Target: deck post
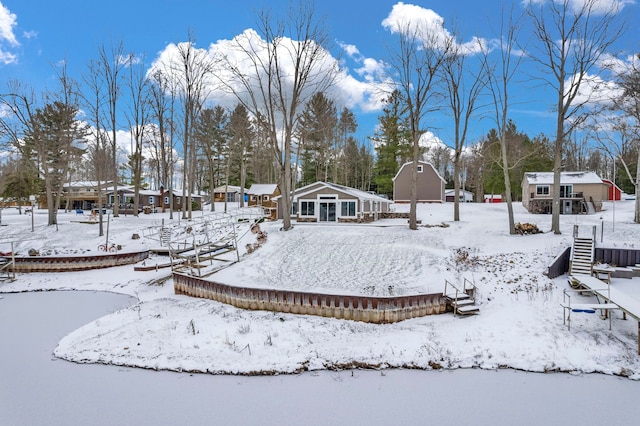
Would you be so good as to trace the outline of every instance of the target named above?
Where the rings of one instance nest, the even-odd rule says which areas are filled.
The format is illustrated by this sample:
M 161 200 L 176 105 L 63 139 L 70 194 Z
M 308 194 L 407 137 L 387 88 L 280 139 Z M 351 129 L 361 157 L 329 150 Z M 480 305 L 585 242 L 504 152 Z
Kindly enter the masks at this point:
M 640 320 L 638 320 L 638 355 L 640 355 Z

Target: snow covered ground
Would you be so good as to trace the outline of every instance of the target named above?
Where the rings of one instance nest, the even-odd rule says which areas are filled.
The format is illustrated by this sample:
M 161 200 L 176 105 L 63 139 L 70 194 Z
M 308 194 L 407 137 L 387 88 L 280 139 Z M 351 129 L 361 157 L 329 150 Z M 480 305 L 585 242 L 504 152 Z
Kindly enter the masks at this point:
M 86 272 L 18 274 L 15 282 L 0 282 L 0 292 L 68 289 L 109 291 L 135 296 L 140 302 L 97 319 L 63 337 L 54 352 L 57 357 L 84 363 L 103 363 L 163 370 L 243 374 L 292 372 L 362 366 L 374 367 L 519 369 L 529 371 L 598 372 L 640 379 L 640 357 L 637 353 L 637 323 L 615 314 L 612 331 L 598 315 L 574 315 L 570 332 L 563 324 L 562 299 L 567 277 L 550 280 L 541 273 L 560 250 L 570 246 L 573 225 L 579 225 L 581 233 L 591 233 L 592 226 L 604 227 L 602 245 L 632 247 L 639 242 L 640 226 L 633 223 L 633 201 L 606 204 L 603 214 L 561 217 L 563 235 L 548 233 L 526 236 L 509 236 L 505 204 L 462 204 L 460 222 L 453 222 L 453 205 L 419 205 L 420 230 L 409 231 L 405 220 L 387 220 L 365 225 L 341 225 L 297 224 L 292 231 L 280 232 L 278 222 L 260 225 L 268 234 L 266 245 L 251 254 L 242 254 L 242 261 L 212 276 L 217 281 L 248 286 L 288 288 L 333 293 L 385 295 L 441 291 L 445 279 L 456 282 L 465 277 L 475 282 L 479 289 L 481 314 L 467 318 L 440 315 L 414 319 L 384 326 L 341 320 L 258 311 L 244 311 L 217 302 L 174 295 L 168 270 L 137 272 L 128 266 Z M 42 254 L 94 253 L 105 238 L 97 236 L 97 225 L 81 223 L 74 213 L 61 213 L 58 226 L 46 227 L 46 212 L 36 210 L 33 233 L 30 216 L 18 215 L 16 209 L 4 209 L 0 231 L 0 250 L 6 251 L 7 241 L 17 240 L 13 250 L 20 254 L 36 248 Z M 130 238 L 169 217 L 163 213 L 110 219 L 109 240 L 130 251 L 155 247 L 158 241 Z M 533 223 L 546 232 L 550 227 L 550 216 L 530 215 L 516 204 L 516 221 Z M 249 233 L 239 245 L 241 249 L 255 237 Z

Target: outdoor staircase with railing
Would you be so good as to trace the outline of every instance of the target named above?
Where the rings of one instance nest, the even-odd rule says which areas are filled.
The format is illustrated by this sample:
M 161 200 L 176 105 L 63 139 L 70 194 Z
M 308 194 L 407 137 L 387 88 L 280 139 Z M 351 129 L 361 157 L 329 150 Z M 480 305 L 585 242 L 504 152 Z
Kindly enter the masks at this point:
M 573 243 L 569 275 L 591 275 L 594 261 L 594 246 L 596 227 L 593 227 L 593 235 L 587 238 L 578 236 L 578 225 L 574 225 L 574 231 L 573 235 L 574 239 Z
M 443 294 L 447 302 L 447 304 L 451 306 L 455 317 L 457 315 L 464 316 L 478 314 L 479 312 L 479 307 L 476 303 L 476 294 L 477 290 L 476 286 L 464 277 L 463 282 L 462 289 L 445 279 L 445 289 Z

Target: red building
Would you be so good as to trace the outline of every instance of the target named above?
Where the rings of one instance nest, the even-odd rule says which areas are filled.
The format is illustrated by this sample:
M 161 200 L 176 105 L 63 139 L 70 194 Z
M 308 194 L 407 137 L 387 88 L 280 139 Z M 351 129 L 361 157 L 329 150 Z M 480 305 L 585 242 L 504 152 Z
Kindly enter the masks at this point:
M 611 181 L 607 179 L 602 179 L 603 183 L 607 184 L 608 190 L 608 200 L 611 201 L 617 201 L 621 200 L 621 194 L 622 192 L 620 188 Z

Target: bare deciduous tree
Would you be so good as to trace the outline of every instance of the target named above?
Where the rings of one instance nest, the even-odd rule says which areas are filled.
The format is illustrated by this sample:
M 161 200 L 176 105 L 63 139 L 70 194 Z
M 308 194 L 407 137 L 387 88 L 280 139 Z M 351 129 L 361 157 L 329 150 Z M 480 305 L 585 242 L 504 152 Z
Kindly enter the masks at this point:
M 99 49 L 99 59 L 101 70 L 101 74 L 104 81 L 105 95 L 107 103 L 108 123 L 111 136 L 109 141 L 111 152 L 111 177 L 113 181 L 113 195 L 114 193 L 113 213 L 114 217 L 119 217 L 118 175 L 118 149 L 116 137 L 117 136 L 118 102 L 121 96 L 122 78 L 122 73 L 126 65 L 127 56 L 125 54 L 123 42 L 119 42 L 111 45 L 109 51 L 103 43 Z
M 104 89 L 102 85 L 101 73 L 99 64 L 93 60 L 89 62 L 88 68 L 84 77 L 85 89 L 82 100 L 87 114 L 87 121 L 91 123 L 88 154 L 93 171 L 93 177 L 96 182 L 97 192 L 97 198 L 99 210 L 98 219 L 98 236 L 104 236 L 104 225 L 102 211 L 102 207 L 104 204 L 104 190 L 103 185 L 107 180 L 107 164 L 112 163 L 108 159 L 108 151 L 105 143 L 106 135 L 103 127 Z
M 338 64 L 330 55 L 327 49 L 330 39 L 321 20 L 316 20 L 312 4 L 301 1 L 298 8 L 292 7 L 287 18 L 275 18 L 266 10 L 260 12 L 257 33 L 247 32 L 233 39 L 234 56 L 226 55 L 223 59 L 225 67 L 233 78 L 221 82 L 245 107 L 251 116 L 261 120 L 260 130 L 265 131 L 276 160 L 282 197 L 279 207 L 283 216 L 283 230 L 291 229 L 291 214 L 292 190 L 295 176 L 292 172 L 292 149 L 295 129 L 301 113 L 300 109 L 314 93 L 326 91 L 333 83 L 336 77 Z
M 144 62 L 137 59 L 130 55 L 128 60 L 129 66 L 129 72 L 127 84 L 130 90 L 129 97 L 129 106 L 127 116 L 129 124 L 132 141 L 132 148 L 130 156 L 130 165 L 132 178 L 134 187 L 133 214 L 138 217 L 139 197 L 142 182 L 143 146 L 145 138 L 146 129 L 149 119 L 149 108 L 150 104 L 149 81 L 146 77 L 145 73 Z
M 552 231 L 556 234 L 560 234 L 560 175 L 563 163 L 563 154 L 567 137 L 587 120 L 588 114 L 589 98 L 581 96 L 581 89 L 597 70 L 596 66 L 611 46 L 622 35 L 623 25 L 619 14 L 624 4 L 617 2 L 603 2 L 599 0 L 585 0 L 581 2 L 566 0 L 539 2 L 531 0 L 528 5 L 527 12 L 533 25 L 533 36 L 537 39 L 536 48 L 537 52 L 532 52 L 531 57 L 540 67 L 543 82 L 552 88 L 556 94 L 556 132 L 554 146 L 554 175 L 552 209 Z
M 391 27 L 391 31 L 398 34 L 398 44 L 395 49 L 391 51 L 390 63 L 396 74 L 397 84 L 396 88 L 400 93 L 406 109 L 412 141 L 412 172 L 410 198 L 409 229 L 417 230 L 417 193 L 418 163 L 420 159 L 420 137 L 426 130 L 422 124 L 425 115 L 436 107 L 433 101 L 437 93 L 435 89 L 440 70 L 454 43 L 453 37 L 441 36 L 446 33 L 443 27 L 443 22 L 434 23 L 432 28 L 427 29 L 415 22 L 402 22 Z
M 494 120 L 496 124 L 499 136 L 501 157 L 501 167 L 503 171 L 508 214 L 509 234 L 515 235 L 515 225 L 511 187 L 507 132 L 509 124 L 510 86 L 513 78 L 525 56 L 515 51 L 520 26 L 518 20 L 514 18 L 512 8 L 507 21 L 505 21 L 504 10 L 500 24 L 498 53 L 498 58 L 494 63 L 490 63 L 488 47 L 483 45 L 484 57 L 484 67 L 487 78 L 487 85 L 492 98 L 494 109 Z
M 211 89 L 210 85 L 214 62 L 207 52 L 196 48 L 194 36 L 189 32 L 188 41 L 176 45 L 177 58 L 171 65 L 171 78 L 175 79 L 182 108 L 183 174 L 182 217 L 192 219 L 192 197 L 195 187 L 195 162 L 197 147 L 192 137 L 194 125 Z
M 454 171 L 454 221 L 460 221 L 459 203 L 461 186 L 462 156 L 466 142 L 470 119 L 476 110 L 477 101 L 485 85 L 482 70 L 473 73 L 467 63 L 471 52 L 467 51 L 468 47 L 464 47 L 456 44 L 451 46 L 442 67 L 443 79 L 445 87 L 445 97 L 447 101 L 449 110 L 453 119 L 454 143 L 453 161 Z

